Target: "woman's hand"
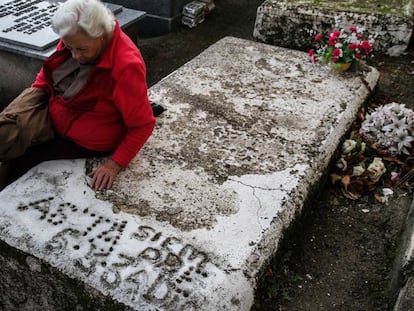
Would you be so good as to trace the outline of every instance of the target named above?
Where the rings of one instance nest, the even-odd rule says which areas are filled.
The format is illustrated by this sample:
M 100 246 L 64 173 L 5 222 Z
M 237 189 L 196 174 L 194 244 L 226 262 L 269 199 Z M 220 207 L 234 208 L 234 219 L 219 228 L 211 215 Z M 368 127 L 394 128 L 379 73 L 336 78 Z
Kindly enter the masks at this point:
M 121 166 L 114 161 L 109 159 L 103 163 L 90 173 L 88 176 L 92 178 L 91 183 L 90 181 L 90 186 L 96 190 L 100 190 L 107 189 L 111 188 L 116 177 L 119 172 L 122 168 Z

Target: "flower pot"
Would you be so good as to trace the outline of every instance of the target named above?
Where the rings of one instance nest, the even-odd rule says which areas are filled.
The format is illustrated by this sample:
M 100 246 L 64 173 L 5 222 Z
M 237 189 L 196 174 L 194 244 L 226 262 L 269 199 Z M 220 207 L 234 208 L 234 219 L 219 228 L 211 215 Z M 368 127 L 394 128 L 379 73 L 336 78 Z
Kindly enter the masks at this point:
M 343 63 L 345 64 L 341 64 L 338 66 L 331 66 L 331 69 L 336 72 L 344 72 L 346 71 L 351 67 L 352 63 Z

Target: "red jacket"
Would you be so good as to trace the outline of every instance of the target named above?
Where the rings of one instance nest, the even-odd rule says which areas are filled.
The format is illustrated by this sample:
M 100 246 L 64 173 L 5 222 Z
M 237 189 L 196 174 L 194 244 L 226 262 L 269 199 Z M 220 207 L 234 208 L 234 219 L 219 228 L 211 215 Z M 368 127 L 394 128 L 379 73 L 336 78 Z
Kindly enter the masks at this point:
M 153 131 L 155 120 L 148 98 L 146 80 L 146 67 L 139 50 L 126 34 L 122 30 L 117 22 L 111 42 L 102 56 L 99 62 L 91 71 L 84 86 L 78 94 L 70 99 L 66 100 L 60 95 L 54 93 L 52 77 L 52 71 L 65 61 L 71 54 L 61 40 L 57 46 L 56 51 L 45 61 L 32 86 L 43 89 L 50 94 L 49 106 L 51 118 L 56 133 L 68 138 L 81 146 L 92 150 L 113 152 L 111 158 L 121 166 L 126 167 L 143 146 Z

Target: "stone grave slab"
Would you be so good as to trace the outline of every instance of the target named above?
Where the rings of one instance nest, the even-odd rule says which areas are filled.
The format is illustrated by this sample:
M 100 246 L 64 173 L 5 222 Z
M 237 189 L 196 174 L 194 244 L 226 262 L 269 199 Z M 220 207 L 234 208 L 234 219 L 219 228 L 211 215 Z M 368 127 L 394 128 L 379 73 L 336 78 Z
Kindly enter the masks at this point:
M 398 56 L 406 50 L 410 41 L 414 25 L 413 19 L 414 15 L 414 6 L 412 0 L 391 1 L 377 1 L 365 0 L 361 1 L 345 0 L 334 1 L 324 0 L 266 0 L 258 7 L 253 37 L 262 42 L 302 50 L 312 47 L 314 37 L 319 32 L 323 32 L 329 29 L 337 29 L 342 28 L 347 29 L 352 25 L 364 27 L 367 33 L 375 37 L 374 49 L 375 53 L 387 54 L 391 56 Z
M 92 295 L 105 295 L 133 310 L 249 310 L 252 304 L 257 280 L 269 259 L 275 254 L 284 231 L 301 211 L 311 188 L 318 183 L 342 137 L 354 119 L 358 110 L 378 81 L 379 72 L 370 66 L 360 73 L 335 74 L 327 68 L 311 64 L 306 53 L 226 36 L 198 56 L 149 89 L 150 98 L 169 109 L 158 119 L 156 129 L 147 144 L 126 170 L 121 173 L 112 190 L 97 192 L 88 187 L 85 173 L 96 164 L 97 159 L 46 162 L 34 168 L 0 193 L 0 239 L 17 250 L 59 269 L 62 273 L 88 285 Z

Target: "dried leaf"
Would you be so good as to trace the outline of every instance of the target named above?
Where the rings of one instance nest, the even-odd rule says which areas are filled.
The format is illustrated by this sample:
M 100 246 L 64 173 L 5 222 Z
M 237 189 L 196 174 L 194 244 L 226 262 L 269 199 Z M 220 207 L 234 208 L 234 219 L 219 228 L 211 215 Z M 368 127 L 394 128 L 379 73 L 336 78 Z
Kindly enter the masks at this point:
M 362 109 L 357 113 L 357 117 L 359 121 L 360 119 L 360 122 L 363 122 L 365 119 L 365 111 L 366 110 Z
M 374 197 L 377 202 L 382 203 L 383 203 L 383 197 L 377 194 L 375 194 Z
M 361 196 L 360 194 L 354 193 L 347 191 L 344 189 L 342 189 L 342 194 L 347 198 L 353 200 L 358 200 Z
M 333 174 L 330 174 L 331 183 L 334 184 L 341 180 L 342 178 L 343 177 L 335 173 L 331 173 Z
M 345 191 L 347 191 L 348 187 L 350 183 L 351 179 L 350 175 L 346 175 L 342 177 L 341 182 L 342 185 Z
M 403 162 L 396 157 L 390 156 L 384 156 L 386 157 L 381 158 L 385 161 L 397 164 L 398 165 L 402 165 L 405 163 Z

